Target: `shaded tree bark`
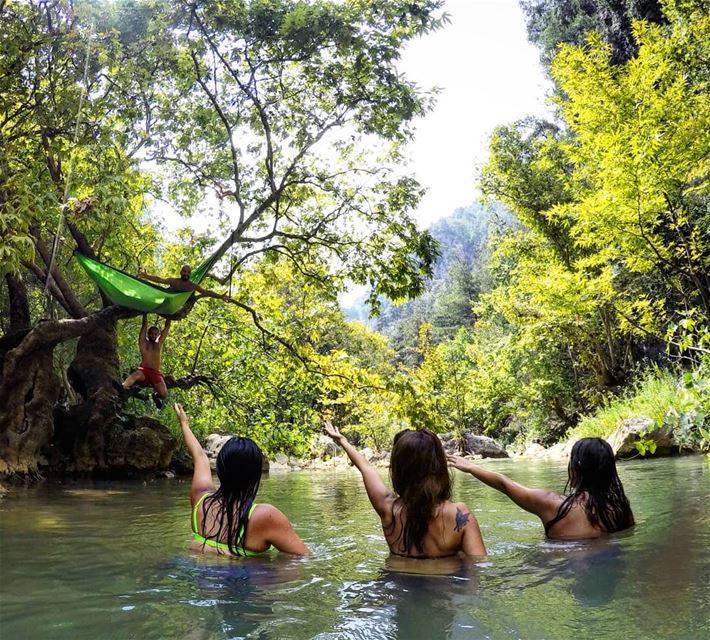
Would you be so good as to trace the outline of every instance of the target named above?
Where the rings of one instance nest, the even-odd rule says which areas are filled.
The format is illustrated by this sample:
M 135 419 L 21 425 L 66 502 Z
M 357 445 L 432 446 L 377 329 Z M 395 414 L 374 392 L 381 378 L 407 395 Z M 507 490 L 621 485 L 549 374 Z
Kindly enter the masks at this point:
M 23 282 L 12 274 L 8 273 L 5 278 L 8 289 L 10 306 L 9 313 L 9 319 L 10 323 L 8 333 L 10 334 L 29 329 L 31 325 L 31 321 L 29 305 L 26 289 Z
M 36 477 L 39 473 L 40 453 L 50 444 L 54 431 L 53 414 L 60 390 L 59 380 L 54 371 L 53 360 L 53 348 L 60 342 L 77 336 L 94 328 L 100 314 L 77 320 L 44 321 L 25 334 L 17 346 L 7 352 L 3 361 L 2 375 L 0 379 L 0 474 L 8 476 L 21 476 Z
M 74 412 L 75 417 L 82 417 L 81 429 L 76 434 L 73 447 L 73 466 L 76 471 L 91 471 L 96 468 L 103 469 L 107 466 L 105 454 L 107 427 L 115 423 L 120 414 L 121 403 L 118 392 L 119 382 L 118 378 L 119 362 L 117 347 L 116 318 L 111 318 L 109 322 L 102 323 L 90 332 L 82 335 L 78 341 L 76 355 L 68 370 L 68 378 L 73 388 L 81 398 L 80 410 Z
M 10 479 L 38 479 L 43 470 L 77 473 L 124 474 L 134 471 L 154 471 L 167 468 L 177 445 L 170 431 L 156 420 L 123 415 L 118 380 L 118 361 L 116 337 L 116 321 L 127 313 L 124 309 L 113 306 L 80 319 L 40 321 L 34 328 L 20 332 L 21 340 L 7 350 L 0 378 L 0 474 Z M 79 337 L 77 353 L 69 368 L 69 377 L 82 402 L 72 407 L 60 405 L 61 383 L 54 370 L 53 352 L 58 343 Z

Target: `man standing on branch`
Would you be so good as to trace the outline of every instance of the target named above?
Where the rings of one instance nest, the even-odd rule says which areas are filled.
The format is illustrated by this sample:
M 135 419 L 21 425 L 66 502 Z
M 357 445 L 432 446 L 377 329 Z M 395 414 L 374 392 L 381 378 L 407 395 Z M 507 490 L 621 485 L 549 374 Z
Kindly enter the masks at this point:
M 166 319 L 162 333 L 157 326 L 147 327 L 147 315 L 144 314 L 139 336 L 139 348 L 141 355 L 141 362 L 137 370 L 132 373 L 123 383 L 123 388 L 128 389 L 136 383 L 144 382 L 153 386 L 154 390 L 153 399 L 156 405 L 160 410 L 164 407 L 168 394 L 166 383 L 160 370 L 162 349 L 170 327 L 171 319 Z
M 190 281 L 192 270 L 190 265 L 186 264 L 181 267 L 180 278 L 164 278 L 157 276 L 147 274 L 144 270 L 139 271 L 138 276 L 143 279 L 152 282 L 160 284 L 168 284 L 170 292 L 198 292 L 204 296 L 226 300 L 230 299 L 228 293 L 220 294 L 204 288 L 197 284 Z

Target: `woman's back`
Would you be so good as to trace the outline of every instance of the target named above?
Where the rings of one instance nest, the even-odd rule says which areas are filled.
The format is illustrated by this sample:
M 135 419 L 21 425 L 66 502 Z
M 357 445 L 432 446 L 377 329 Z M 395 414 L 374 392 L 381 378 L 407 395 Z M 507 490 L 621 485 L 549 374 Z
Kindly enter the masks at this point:
M 607 442 L 599 438 L 583 438 L 573 445 L 569 462 L 567 487 L 571 488 L 571 494 L 563 496 L 553 492 L 526 487 L 499 473 L 487 470 L 459 456 L 449 456 L 450 463 L 460 470 L 469 473 L 481 481 L 505 494 L 522 508 L 536 515 L 542 520 L 546 535 L 554 539 L 589 539 L 624 530 L 634 525 L 634 517 L 616 469 L 613 451 Z
M 295 533 L 285 515 L 273 505 L 253 503 L 248 512 L 245 535 L 241 546 L 233 547 L 237 555 L 253 555 L 265 552 L 273 545 L 283 551 L 294 553 L 302 553 L 307 550 Z M 211 493 L 206 492 L 198 500 L 193 509 L 192 524 L 194 539 L 192 546 L 193 550 L 202 550 L 229 554 L 229 537 L 223 512 L 224 506 L 218 499 L 209 500 Z M 237 518 L 239 504 L 233 517 Z M 242 537 L 238 531 L 237 539 Z
M 556 499 L 552 500 L 551 518 L 543 520 L 546 536 L 552 539 L 588 539 L 600 537 L 607 533 L 604 529 L 592 523 L 586 510 L 585 500 L 574 501 L 569 510 L 562 519 L 555 518 L 565 500 L 565 496 L 555 495 Z
M 485 551 L 477 521 L 465 504 L 446 501 L 439 505 L 430 519 L 419 550 L 414 545 L 406 549 L 403 543 L 404 531 L 407 522 L 406 511 L 396 499 L 393 500 L 391 517 L 381 519 L 385 538 L 392 553 L 396 555 L 414 558 L 437 558 L 451 556 L 463 552 L 469 555 L 484 555 Z
M 445 454 L 439 438 L 428 430 L 405 430 L 395 435 L 390 461 L 390 471 L 394 492 L 388 489 L 377 471 L 330 422 L 325 420 L 325 432 L 343 449 L 362 475 L 369 500 L 380 517 L 385 538 L 392 554 L 414 558 L 436 558 L 454 555 L 460 552 L 473 556 L 485 555 L 486 551 L 476 519 L 465 504 L 450 502 L 451 483 Z
M 285 515 L 272 505 L 255 503 L 262 471 L 263 455 L 257 444 L 248 438 L 231 437 L 224 445 L 218 455 L 216 467 L 220 483 L 218 490 L 214 485 L 209 460 L 189 427 L 189 421 L 181 405 L 175 403 L 174 407 L 194 466 L 191 487 L 191 526 L 193 533 L 192 549 L 234 555 L 253 555 L 266 551 L 271 545 L 281 551 L 294 554 L 307 555 L 311 552 L 303 543 Z

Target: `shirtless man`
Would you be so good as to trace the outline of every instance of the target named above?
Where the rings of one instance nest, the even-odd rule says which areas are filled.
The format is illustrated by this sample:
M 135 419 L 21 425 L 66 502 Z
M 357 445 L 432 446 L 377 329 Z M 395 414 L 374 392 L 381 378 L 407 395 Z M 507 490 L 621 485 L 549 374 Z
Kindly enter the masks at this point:
M 190 281 L 192 270 L 190 265 L 186 264 L 181 267 L 180 278 L 164 278 L 157 276 L 147 274 L 144 270 L 139 271 L 138 277 L 155 283 L 169 285 L 170 290 L 174 292 L 186 292 L 188 291 L 197 292 L 205 296 L 219 299 L 228 300 L 229 298 L 228 293 L 220 294 L 204 288 L 197 284 Z
M 128 389 L 138 382 L 145 382 L 153 386 L 154 390 L 153 399 L 156 405 L 160 410 L 164 407 L 168 392 L 164 378 L 160 371 L 162 349 L 170 327 L 171 320 L 167 318 L 162 333 L 157 326 L 147 327 L 147 315 L 144 314 L 139 336 L 139 347 L 141 355 L 141 365 L 123 383 L 123 388 Z

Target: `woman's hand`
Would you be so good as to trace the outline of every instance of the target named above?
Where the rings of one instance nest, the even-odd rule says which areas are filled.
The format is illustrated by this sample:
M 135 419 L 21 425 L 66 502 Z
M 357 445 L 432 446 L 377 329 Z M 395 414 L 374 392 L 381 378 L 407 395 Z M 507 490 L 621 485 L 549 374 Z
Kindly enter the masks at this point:
M 447 455 L 447 459 L 449 464 L 454 467 L 464 472 L 470 473 L 475 466 L 472 462 L 460 456 L 456 455 Z
M 339 429 L 332 424 L 329 419 L 324 419 L 324 430 L 325 434 L 332 438 L 338 445 L 340 442 L 344 437 L 339 431 Z
M 173 408 L 181 426 L 182 427 L 188 427 L 189 423 L 188 418 L 181 404 L 179 403 L 174 403 Z

